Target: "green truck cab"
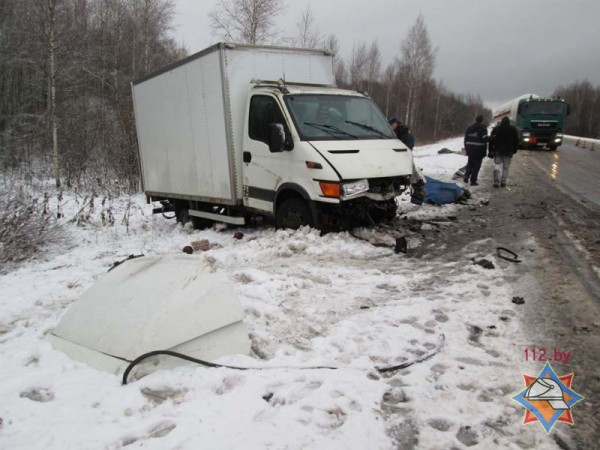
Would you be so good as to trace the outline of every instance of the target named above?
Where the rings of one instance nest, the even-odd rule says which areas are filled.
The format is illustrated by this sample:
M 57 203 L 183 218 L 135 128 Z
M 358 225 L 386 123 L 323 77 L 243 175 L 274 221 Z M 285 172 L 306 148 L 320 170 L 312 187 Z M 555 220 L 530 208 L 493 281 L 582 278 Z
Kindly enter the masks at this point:
M 532 94 L 526 94 L 510 101 L 496 110 L 493 116 L 493 120 L 498 122 L 504 117 L 508 116 L 512 124 L 515 125 L 519 134 L 520 144 L 523 148 L 529 148 L 546 147 L 551 150 L 556 150 L 562 143 L 566 119 L 570 112 L 570 107 L 564 99 L 555 97 L 542 97 Z

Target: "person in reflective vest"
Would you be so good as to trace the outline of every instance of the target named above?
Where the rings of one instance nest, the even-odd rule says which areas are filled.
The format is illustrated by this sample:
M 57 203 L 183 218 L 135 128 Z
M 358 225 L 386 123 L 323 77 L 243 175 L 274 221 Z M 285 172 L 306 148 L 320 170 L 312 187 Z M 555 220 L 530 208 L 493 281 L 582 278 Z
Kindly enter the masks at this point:
M 466 184 L 470 182 L 471 186 L 476 186 L 478 185 L 477 181 L 482 162 L 486 155 L 489 138 L 486 127 L 483 123 L 483 115 L 478 115 L 475 122 L 468 127 L 465 133 L 464 144 L 468 158 L 465 174 L 463 180 Z

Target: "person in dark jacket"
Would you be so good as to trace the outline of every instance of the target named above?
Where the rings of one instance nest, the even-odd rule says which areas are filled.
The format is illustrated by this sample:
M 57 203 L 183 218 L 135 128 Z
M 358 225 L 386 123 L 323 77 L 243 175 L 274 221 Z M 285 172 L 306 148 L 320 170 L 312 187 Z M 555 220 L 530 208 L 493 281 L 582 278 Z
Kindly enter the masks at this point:
M 425 177 L 417 167 L 413 158 L 412 173 L 410 181 L 411 183 L 411 202 L 416 204 L 421 205 L 426 194 L 426 191 L 424 187 L 425 183 Z M 400 122 L 396 117 L 392 117 L 388 121 L 397 138 L 401 141 L 411 150 L 413 150 L 415 142 L 415 138 L 408 127 Z
M 464 144 L 468 158 L 465 174 L 463 179 L 466 184 L 470 181 L 471 186 L 476 186 L 478 185 L 477 181 L 482 162 L 486 155 L 487 151 L 487 144 L 489 137 L 487 133 L 487 129 L 483 124 L 483 115 L 478 115 L 475 122 L 467 128 L 464 139 Z
M 412 150 L 414 146 L 415 142 L 414 135 L 410 131 L 408 127 L 400 122 L 396 117 L 391 117 L 388 121 L 394 132 L 397 138 L 403 142 L 408 148 Z
M 490 141 L 490 152 L 488 156 L 494 159 L 495 166 L 494 171 L 494 188 L 505 187 L 512 157 L 518 151 L 519 140 L 518 133 L 515 127 L 511 125 L 508 117 L 504 117 L 501 121 L 499 125 L 492 130 Z

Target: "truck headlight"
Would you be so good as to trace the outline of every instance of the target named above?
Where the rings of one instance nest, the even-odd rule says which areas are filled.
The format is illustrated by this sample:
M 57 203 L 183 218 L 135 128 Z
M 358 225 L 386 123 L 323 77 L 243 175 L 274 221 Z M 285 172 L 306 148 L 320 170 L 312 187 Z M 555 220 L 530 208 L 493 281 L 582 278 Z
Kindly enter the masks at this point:
M 369 184 L 367 179 L 363 179 L 355 182 L 343 184 L 342 186 L 343 196 L 346 198 L 350 198 L 356 196 L 369 190 Z

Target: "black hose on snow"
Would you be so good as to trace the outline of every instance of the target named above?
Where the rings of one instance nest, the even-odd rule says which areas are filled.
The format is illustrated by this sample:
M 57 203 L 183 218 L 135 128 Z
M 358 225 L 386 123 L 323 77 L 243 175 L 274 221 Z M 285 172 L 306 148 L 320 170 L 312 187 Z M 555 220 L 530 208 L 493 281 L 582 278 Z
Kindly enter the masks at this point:
M 520 263 L 521 261 L 516 253 L 504 247 L 497 247 L 497 256 L 500 258 L 510 262 L 516 263 Z M 511 256 L 509 256 L 505 255 L 504 253 L 506 253 Z
M 273 370 L 278 369 L 316 370 L 336 370 L 344 368 L 342 367 L 323 366 L 301 367 L 243 367 L 214 363 L 170 350 L 158 350 L 149 352 L 143 354 L 131 361 L 123 374 L 122 381 L 122 385 L 126 385 L 128 377 L 133 368 L 144 360 L 153 356 L 162 355 L 171 356 L 197 364 L 212 368 L 226 368 L 236 370 L 265 370 L 269 369 Z M 374 368 L 380 373 L 388 373 L 406 368 L 414 364 L 419 363 L 431 358 L 441 350 L 444 344 L 445 337 L 442 333 L 440 336 L 440 342 L 439 346 L 417 358 L 398 365 L 380 368 Z

